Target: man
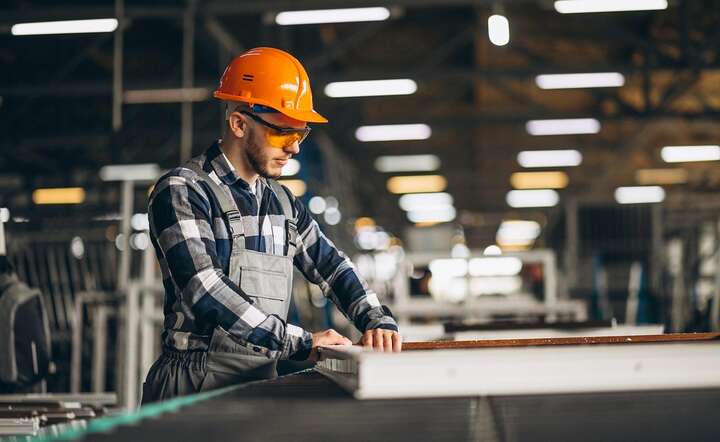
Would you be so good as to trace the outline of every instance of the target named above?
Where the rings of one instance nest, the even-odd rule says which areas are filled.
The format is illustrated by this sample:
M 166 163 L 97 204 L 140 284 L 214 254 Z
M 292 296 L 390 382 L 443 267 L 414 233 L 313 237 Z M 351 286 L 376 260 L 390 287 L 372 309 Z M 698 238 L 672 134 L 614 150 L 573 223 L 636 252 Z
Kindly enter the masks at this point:
M 310 82 L 301 63 L 287 52 L 271 48 L 255 48 L 236 57 L 226 69 L 214 97 L 226 101 L 226 123 L 223 138 L 212 145 L 204 154 L 159 178 L 150 197 L 149 211 L 151 239 L 161 266 L 165 286 L 163 352 L 149 371 L 143 390 L 144 403 L 248 381 L 275 377 L 277 359 L 318 360 L 317 347 L 325 345 L 350 345 L 352 341 L 332 330 L 312 333 L 286 322 L 291 293 L 293 263 L 308 280 L 317 284 L 363 334 L 362 345 L 381 351 L 401 351 L 401 342 L 396 322 L 358 274 L 350 261 L 326 238 L 303 204 L 275 180 L 289 159 L 300 152 L 300 144 L 311 130 L 306 123 L 324 123 L 328 120 L 313 110 Z

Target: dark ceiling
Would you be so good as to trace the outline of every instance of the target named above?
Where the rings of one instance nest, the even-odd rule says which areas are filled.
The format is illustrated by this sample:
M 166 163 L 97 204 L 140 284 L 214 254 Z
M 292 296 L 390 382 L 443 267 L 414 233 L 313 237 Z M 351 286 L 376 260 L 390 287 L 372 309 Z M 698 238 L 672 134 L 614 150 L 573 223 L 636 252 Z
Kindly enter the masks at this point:
M 498 221 L 511 213 L 504 200 L 511 172 L 520 170 L 515 158 L 520 149 L 577 148 L 586 156 L 581 167 L 568 170 L 571 185 L 561 193 L 563 199 L 611 200 L 614 187 L 633 183 L 636 168 L 662 167 L 658 148 L 671 144 L 718 144 L 720 137 L 720 0 L 672 1 L 666 11 L 559 15 L 548 1 L 396 1 L 396 18 L 383 22 L 281 27 L 266 19 L 268 13 L 285 9 L 343 7 L 371 4 L 359 1 L 237 1 L 221 0 L 192 3 L 180 1 L 126 1 L 125 14 L 123 85 L 126 90 L 182 87 L 183 30 L 189 16 L 195 24 L 193 86 L 213 89 L 226 62 L 238 51 L 263 44 L 286 49 L 302 60 L 311 75 L 317 108 L 331 120 L 323 128 L 342 160 L 355 170 L 350 185 L 356 200 L 351 216 L 370 215 L 397 233 L 407 224 L 394 196 L 385 191 L 385 176 L 371 166 L 379 154 L 433 153 L 441 157 L 443 173 L 471 243 L 482 244 L 492 237 Z M 181 104 L 124 104 L 121 129 L 112 127 L 113 34 L 16 37 L 7 32 L 12 23 L 37 20 L 115 16 L 113 2 L 81 1 L 68 2 L 5 0 L 0 8 L 0 198 L 22 209 L 32 188 L 51 185 L 101 186 L 96 173 L 105 164 L 155 162 L 166 168 L 180 163 Z M 409 77 L 418 81 L 418 92 L 411 96 L 332 99 L 321 92 L 328 81 Z M 537 74 L 614 71 L 625 74 L 626 86 L 616 89 L 546 91 L 536 87 L 534 79 Z M 707 204 L 720 183 L 720 171 L 708 163 L 690 166 L 690 183 L 669 189 L 668 205 Z M 360 143 L 352 135 L 358 125 L 384 123 L 429 123 L 434 133 L 425 141 Z M 604 125 L 598 135 L 531 137 L 523 127 L 529 118 L 596 117 Z M 211 99 L 193 104 L 193 153 L 199 153 L 220 134 L 220 107 Z M 501 3 L 511 25 L 511 44 L 498 48 L 488 42 L 486 22 L 495 3 Z M 117 192 L 109 191 L 96 199 L 98 206 L 117 207 Z M 563 207 L 524 214 L 552 219 Z M 333 189 L 311 189 L 320 194 Z

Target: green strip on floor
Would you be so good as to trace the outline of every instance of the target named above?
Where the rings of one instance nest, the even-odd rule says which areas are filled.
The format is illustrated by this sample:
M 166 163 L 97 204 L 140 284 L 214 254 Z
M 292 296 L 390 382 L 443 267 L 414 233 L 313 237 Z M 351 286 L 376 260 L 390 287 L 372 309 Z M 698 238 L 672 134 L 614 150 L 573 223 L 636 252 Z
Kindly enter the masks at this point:
M 133 412 L 129 412 L 119 415 L 103 417 L 89 421 L 87 427 L 82 429 L 69 429 L 59 434 L 50 436 L 39 436 L 34 438 L 26 439 L 35 442 L 66 441 L 75 440 L 92 433 L 105 432 L 109 431 L 119 426 L 135 424 L 145 419 L 151 418 L 166 413 L 174 411 L 186 406 L 201 402 L 239 388 L 244 385 L 234 385 L 228 387 L 187 396 L 184 396 L 161 402 L 146 405 Z

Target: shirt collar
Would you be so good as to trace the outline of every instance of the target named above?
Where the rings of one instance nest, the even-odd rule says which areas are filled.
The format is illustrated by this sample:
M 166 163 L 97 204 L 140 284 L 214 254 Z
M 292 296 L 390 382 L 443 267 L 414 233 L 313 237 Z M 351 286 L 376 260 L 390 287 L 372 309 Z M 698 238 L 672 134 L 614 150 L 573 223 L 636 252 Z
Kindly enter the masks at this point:
M 246 190 L 250 191 L 248 183 L 237 175 L 234 167 L 230 162 L 220 147 L 220 140 L 217 140 L 207 149 L 206 154 L 207 161 L 212 169 L 223 183 L 229 186 L 239 183 Z M 266 179 L 262 177 L 258 177 L 258 180 L 261 184 L 261 188 L 263 191 L 265 187 L 270 187 Z

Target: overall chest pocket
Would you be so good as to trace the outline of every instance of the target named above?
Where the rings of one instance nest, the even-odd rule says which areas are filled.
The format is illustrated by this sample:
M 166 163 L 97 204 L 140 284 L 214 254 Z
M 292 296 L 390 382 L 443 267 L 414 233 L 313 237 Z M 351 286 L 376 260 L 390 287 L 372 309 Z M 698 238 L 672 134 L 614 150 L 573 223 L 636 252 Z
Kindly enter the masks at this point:
M 292 281 L 292 261 L 288 257 L 265 254 L 256 252 L 246 251 L 240 271 L 240 288 L 255 301 L 255 306 L 267 314 L 274 314 L 286 320 L 290 301 Z

